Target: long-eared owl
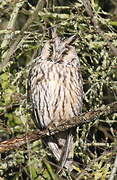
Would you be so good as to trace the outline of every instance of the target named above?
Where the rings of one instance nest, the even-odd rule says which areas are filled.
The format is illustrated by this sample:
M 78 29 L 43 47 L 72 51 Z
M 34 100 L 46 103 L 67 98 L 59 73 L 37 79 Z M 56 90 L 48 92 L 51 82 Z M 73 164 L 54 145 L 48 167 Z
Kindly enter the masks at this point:
M 71 45 L 77 37 L 74 35 L 64 41 L 60 39 L 57 35 L 55 30 L 53 30 L 51 39 L 47 41 L 42 49 L 40 56 L 36 58 L 36 60 L 30 71 L 29 76 L 29 94 L 32 105 L 33 111 L 34 116 L 35 116 L 34 120 L 36 125 L 39 129 L 43 129 L 47 127 L 52 121 L 56 126 L 63 121 L 66 121 L 71 118 L 80 114 L 82 110 L 83 88 L 82 82 L 82 78 L 80 68 L 80 63 L 74 46 Z M 72 163 L 73 153 L 73 134 L 72 129 L 67 131 L 58 133 L 58 134 L 52 136 L 48 136 L 44 141 L 49 147 L 53 153 L 56 159 L 62 167 L 70 168 Z

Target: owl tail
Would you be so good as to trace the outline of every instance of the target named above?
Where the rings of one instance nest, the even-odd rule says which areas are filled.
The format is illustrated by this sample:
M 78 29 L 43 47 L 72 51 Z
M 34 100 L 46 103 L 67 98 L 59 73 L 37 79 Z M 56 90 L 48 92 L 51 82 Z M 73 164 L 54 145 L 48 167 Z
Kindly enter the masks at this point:
M 70 171 L 72 171 L 73 154 L 73 137 L 72 130 L 70 130 L 68 131 L 62 132 L 53 136 L 49 137 L 46 140 L 47 145 L 48 143 L 49 148 L 52 152 L 59 164 L 61 170 L 64 167 Z
M 74 151 L 73 145 L 74 147 L 73 140 L 73 134 L 71 130 L 68 132 L 68 133 L 65 143 L 64 147 L 63 148 L 60 160 L 60 165 L 62 169 L 62 167 L 66 167 L 66 168 L 70 170 L 68 171 L 72 171 L 73 167 L 72 169 L 73 157 L 73 153 L 74 155 L 73 149 Z

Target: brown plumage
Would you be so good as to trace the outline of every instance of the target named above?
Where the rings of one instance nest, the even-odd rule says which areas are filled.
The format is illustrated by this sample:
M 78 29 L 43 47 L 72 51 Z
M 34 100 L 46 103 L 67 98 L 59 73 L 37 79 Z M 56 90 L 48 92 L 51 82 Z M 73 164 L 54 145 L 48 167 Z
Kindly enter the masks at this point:
M 29 95 L 32 103 L 33 111 L 35 119 L 36 126 L 40 129 L 46 128 L 49 124 L 53 121 L 56 126 L 63 121 L 67 120 L 72 117 L 77 116 L 81 113 L 82 107 L 83 88 L 82 85 L 82 78 L 80 70 L 80 64 L 75 48 L 71 44 L 75 39 L 75 35 L 64 41 L 62 41 L 56 34 L 55 29 L 52 33 L 52 39 L 47 41 L 44 46 L 39 57 L 37 57 L 35 62 L 29 73 Z M 43 140 L 46 142 L 53 153 L 57 161 L 60 163 L 61 167 L 71 168 L 72 161 L 73 155 L 73 137 L 72 130 L 68 130 L 70 131 L 63 132 L 53 136 L 51 136 Z

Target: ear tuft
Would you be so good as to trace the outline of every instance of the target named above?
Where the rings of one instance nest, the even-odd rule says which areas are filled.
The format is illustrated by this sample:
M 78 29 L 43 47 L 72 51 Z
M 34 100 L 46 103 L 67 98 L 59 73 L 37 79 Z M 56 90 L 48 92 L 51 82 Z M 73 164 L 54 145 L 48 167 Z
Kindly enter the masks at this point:
M 56 39 L 54 38 L 58 37 L 56 31 L 58 30 L 54 27 L 52 28 L 51 29 L 51 33 L 52 39 Z
M 72 44 L 77 38 L 77 35 L 74 35 L 68 38 L 68 39 L 64 41 L 64 45 L 66 45 L 64 46 Z

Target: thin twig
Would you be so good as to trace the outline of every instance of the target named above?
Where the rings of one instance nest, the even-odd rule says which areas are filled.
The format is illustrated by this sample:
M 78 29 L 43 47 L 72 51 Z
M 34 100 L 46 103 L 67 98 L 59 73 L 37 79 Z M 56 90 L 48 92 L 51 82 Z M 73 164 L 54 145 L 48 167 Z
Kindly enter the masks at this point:
M 3 110 L 5 111 L 1 112 L 0 113 L 0 117 L 3 117 L 7 112 L 11 111 L 15 108 L 19 107 L 21 105 L 19 104 L 12 104 L 5 106 Z
M 10 104 L 9 104 L 5 106 L 0 106 L 0 112 L 1 110 L 0 115 L 0 119 L 2 117 L 8 112 L 12 111 L 21 105 L 22 100 L 24 100 L 28 97 L 26 96 L 25 96 L 20 93 L 14 93 L 10 96 L 11 100 Z

